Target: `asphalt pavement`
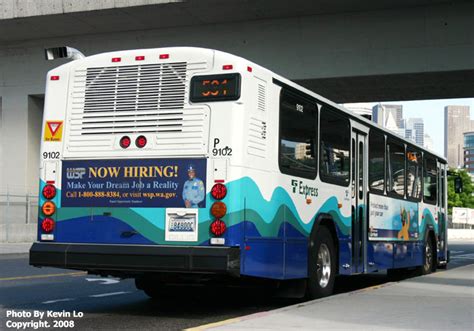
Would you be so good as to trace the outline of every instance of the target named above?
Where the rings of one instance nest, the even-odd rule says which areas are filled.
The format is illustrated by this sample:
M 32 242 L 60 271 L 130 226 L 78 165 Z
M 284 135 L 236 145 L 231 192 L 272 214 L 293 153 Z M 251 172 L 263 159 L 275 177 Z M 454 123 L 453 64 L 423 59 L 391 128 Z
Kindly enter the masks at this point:
M 269 311 L 297 304 L 306 304 L 300 300 L 281 299 L 268 296 L 267 292 L 255 290 L 244 290 L 239 288 L 217 289 L 188 288 L 177 290 L 174 298 L 163 300 L 151 300 L 141 291 L 136 290 L 133 281 L 91 276 L 81 272 L 51 268 L 36 268 L 28 266 L 28 254 L 5 254 L 0 256 L 0 330 L 7 329 L 7 321 L 16 322 L 16 327 L 24 326 L 26 322 L 48 321 L 49 326 L 60 321 L 73 323 L 75 331 L 88 329 L 103 330 L 125 329 L 130 330 L 148 329 L 161 330 L 176 330 L 197 327 L 206 328 L 211 323 L 220 323 L 251 314 L 265 314 Z M 340 277 L 337 281 L 337 293 L 347 293 L 386 284 L 388 280 L 384 272 L 350 277 Z M 450 246 L 452 253 L 452 260 L 448 269 L 452 269 L 474 263 L 474 242 L 453 242 Z M 34 317 L 35 313 L 40 314 L 44 312 L 49 314 L 66 312 L 72 316 L 58 317 Z M 10 315 L 30 312 L 32 316 L 13 317 Z M 72 324 L 58 326 L 71 329 Z

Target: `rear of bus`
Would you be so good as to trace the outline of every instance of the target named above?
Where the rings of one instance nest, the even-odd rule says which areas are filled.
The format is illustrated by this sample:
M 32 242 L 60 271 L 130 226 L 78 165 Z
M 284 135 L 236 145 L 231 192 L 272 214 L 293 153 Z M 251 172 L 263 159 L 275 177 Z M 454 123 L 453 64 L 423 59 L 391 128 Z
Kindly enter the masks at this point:
M 228 164 L 240 153 L 233 148 L 242 137 L 240 126 L 244 105 L 240 102 L 242 81 L 246 80 L 247 67 L 236 58 L 231 64 L 224 53 L 198 48 L 165 48 L 105 53 L 70 62 L 50 71 L 47 78 L 40 165 L 40 204 L 37 241 L 30 250 L 30 264 L 81 270 L 96 274 L 126 277 L 137 277 L 148 274 L 213 274 L 238 276 L 240 272 L 241 214 L 231 212 L 243 209 L 238 186 L 229 186 L 228 177 L 239 177 Z

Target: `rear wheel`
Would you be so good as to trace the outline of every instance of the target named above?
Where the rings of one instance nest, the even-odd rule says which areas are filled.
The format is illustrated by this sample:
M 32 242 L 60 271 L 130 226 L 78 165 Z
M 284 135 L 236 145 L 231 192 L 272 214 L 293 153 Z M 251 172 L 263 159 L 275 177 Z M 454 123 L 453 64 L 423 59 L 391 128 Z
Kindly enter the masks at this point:
M 307 289 L 307 296 L 311 299 L 319 298 L 331 295 L 333 291 L 336 271 L 336 251 L 332 235 L 328 228 L 322 225 L 315 233 L 311 235 L 308 262 L 309 279 Z
M 435 254 L 434 247 L 431 234 L 426 237 L 425 244 L 424 257 L 423 259 L 424 263 L 422 267 L 421 268 L 421 274 L 424 275 L 429 274 L 434 271 L 435 259 Z
M 172 296 L 170 289 L 163 284 L 158 283 L 154 282 L 150 279 L 137 278 L 135 282 L 137 289 L 142 290 L 146 293 L 145 294 L 151 298 L 155 299 L 159 299 L 168 298 Z

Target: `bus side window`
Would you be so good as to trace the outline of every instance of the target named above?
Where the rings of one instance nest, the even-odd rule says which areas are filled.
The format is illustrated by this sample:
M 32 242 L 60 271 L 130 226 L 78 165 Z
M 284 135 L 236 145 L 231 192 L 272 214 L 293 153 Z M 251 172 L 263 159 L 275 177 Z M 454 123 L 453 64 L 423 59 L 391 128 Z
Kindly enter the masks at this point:
M 316 178 L 317 132 L 317 117 L 318 112 L 316 103 L 295 93 L 282 89 L 280 97 L 280 123 L 279 162 L 280 172 L 287 174 L 312 179 Z
M 426 156 L 424 159 L 424 173 L 423 188 L 423 192 L 424 202 L 435 205 L 437 201 L 437 170 L 436 159 L 430 156 Z
M 350 145 L 350 127 L 348 119 L 330 110 L 328 106 L 323 106 L 321 111 L 320 120 L 320 176 L 323 181 L 339 185 L 346 186 L 349 184 L 350 161 L 349 157 Z
M 387 143 L 387 151 L 388 155 L 387 166 L 387 193 L 392 194 L 403 197 L 405 192 L 405 149 L 403 144 L 396 142 L 390 139 Z
M 421 152 L 417 150 L 411 148 L 407 148 L 407 154 L 406 152 L 407 162 L 407 197 L 420 201 L 421 197 L 421 189 L 422 167 L 422 159 Z
M 381 133 L 371 130 L 369 137 L 369 189 L 373 192 L 383 193 L 384 189 L 385 181 L 385 136 Z

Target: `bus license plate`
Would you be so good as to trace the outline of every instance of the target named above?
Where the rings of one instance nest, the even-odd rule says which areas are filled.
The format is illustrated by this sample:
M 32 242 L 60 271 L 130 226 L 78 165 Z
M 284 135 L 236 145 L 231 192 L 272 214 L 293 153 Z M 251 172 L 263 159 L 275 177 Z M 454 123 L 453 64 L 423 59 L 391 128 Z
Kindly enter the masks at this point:
M 170 218 L 169 226 L 168 230 L 171 232 L 194 232 L 196 228 L 196 220 L 193 216 L 193 218 Z

